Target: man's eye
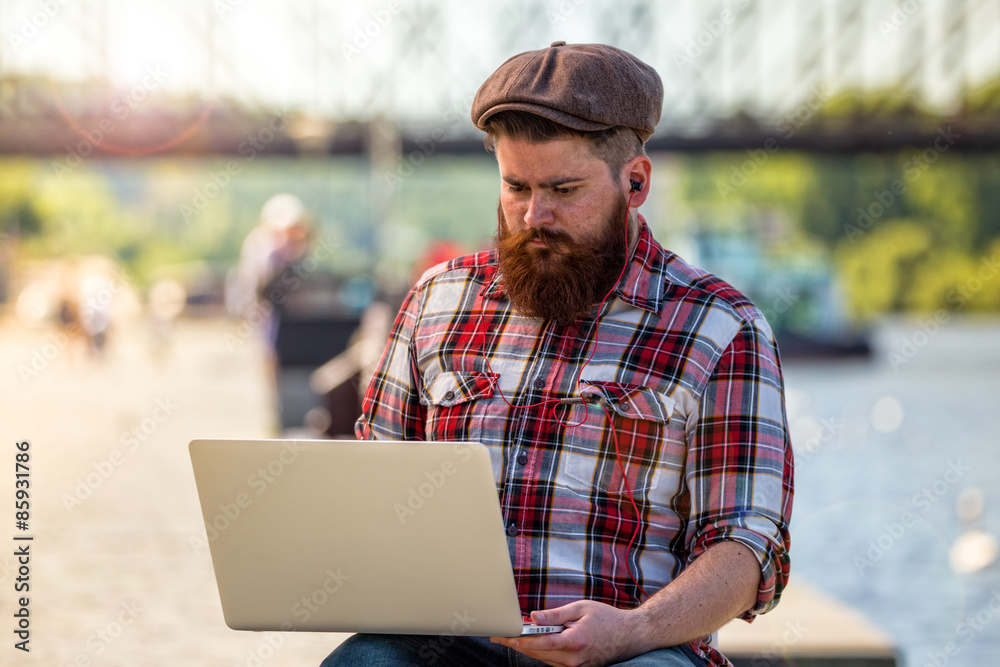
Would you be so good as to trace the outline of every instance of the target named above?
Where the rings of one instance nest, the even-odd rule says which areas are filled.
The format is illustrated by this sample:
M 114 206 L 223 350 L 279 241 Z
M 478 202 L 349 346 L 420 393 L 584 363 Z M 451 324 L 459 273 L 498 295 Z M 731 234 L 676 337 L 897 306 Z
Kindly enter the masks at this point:
M 521 186 L 510 185 L 509 184 L 507 188 L 509 192 L 514 192 L 516 193 L 521 192 L 525 189 Z
M 557 187 L 553 190 L 559 194 L 570 194 L 577 188 L 573 187 Z

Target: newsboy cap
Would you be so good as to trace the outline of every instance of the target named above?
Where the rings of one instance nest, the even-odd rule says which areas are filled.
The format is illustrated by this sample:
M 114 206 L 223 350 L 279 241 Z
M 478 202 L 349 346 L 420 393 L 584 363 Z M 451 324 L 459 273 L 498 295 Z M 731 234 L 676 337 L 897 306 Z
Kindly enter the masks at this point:
M 474 99 L 471 114 L 474 124 L 484 132 L 490 117 L 501 111 L 518 110 L 534 113 L 571 128 L 584 131 L 602 130 L 617 126 L 623 126 L 634 129 L 643 143 L 651 136 L 660 117 L 663 97 L 663 86 L 659 76 L 654 69 L 634 56 L 618 48 L 601 44 L 569 44 L 555 41 L 550 47 L 518 54 L 507 60 L 480 87 Z

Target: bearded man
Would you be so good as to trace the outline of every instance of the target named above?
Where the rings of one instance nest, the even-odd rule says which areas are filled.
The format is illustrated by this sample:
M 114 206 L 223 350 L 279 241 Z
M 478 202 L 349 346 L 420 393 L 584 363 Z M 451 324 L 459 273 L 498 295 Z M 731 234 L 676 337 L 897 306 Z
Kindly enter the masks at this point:
M 356 434 L 363 439 L 453 440 L 483 442 L 491 452 L 522 613 L 538 624 L 566 626 L 561 633 L 515 638 L 449 637 L 448 652 L 433 655 L 437 665 L 729 665 L 712 643 L 712 634 L 732 618 L 750 619 L 774 607 L 788 576 L 789 521 L 792 501 L 792 456 L 784 407 L 782 376 L 773 335 L 760 311 L 739 291 L 659 246 L 637 209 L 649 195 L 653 167 L 643 148 L 659 119 L 664 89 L 654 69 L 614 46 L 557 44 L 508 59 L 478 90 L 471 116 L 497 159 L 501 179 L 495 248 L 432 268 L 415 284 L 400 312 L 378 370 L 368 389 Z M 425 637 L 354 635 L 323 664 L 418 665 Z

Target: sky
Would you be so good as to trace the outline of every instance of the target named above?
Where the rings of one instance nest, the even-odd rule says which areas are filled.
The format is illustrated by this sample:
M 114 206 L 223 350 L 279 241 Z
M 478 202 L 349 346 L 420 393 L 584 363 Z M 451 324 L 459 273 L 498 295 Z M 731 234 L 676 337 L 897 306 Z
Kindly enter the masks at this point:
M 848 86 L 872 90 L 899 82 L 910 69 L 920 72 L 910 83 L 921 103 L 935 110 L 954 109 L 962 86 L 976 86 L 1000 73 L 1000 4 L 957 0 L 663 0 L 353 0 L 0 0 L 0 75 L 34 74 L 70 81 L 104 80 L 124 91 L 153 81 L 165 92 L 209 98 L 230 97 L 251 105 L 277 109 L 296 108 L 322 117 L 364 119 L 379 115 L 409 120 L 432 120 L 467 106 L 477 87 L 506 57 L 556 41 L 615 43 L 658 68 L 666 88 L 664 117 L 694 123 L 703 113 L 723 117 L 740 108 L 762 115 L 780 116 L 818 94 L 829 96 Z

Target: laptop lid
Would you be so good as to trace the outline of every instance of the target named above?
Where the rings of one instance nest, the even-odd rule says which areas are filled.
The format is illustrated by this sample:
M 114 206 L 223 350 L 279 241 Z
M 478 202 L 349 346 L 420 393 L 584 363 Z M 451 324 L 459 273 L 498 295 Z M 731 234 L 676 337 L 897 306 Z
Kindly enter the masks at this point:
M 488 449 L 479 443 L 449 442 L 262 440 L 205 440 L 191 441 L 190 452 L 226 625 L 236 630 L 281 630 L 503 636 L 521 635 L 522 621 Z

